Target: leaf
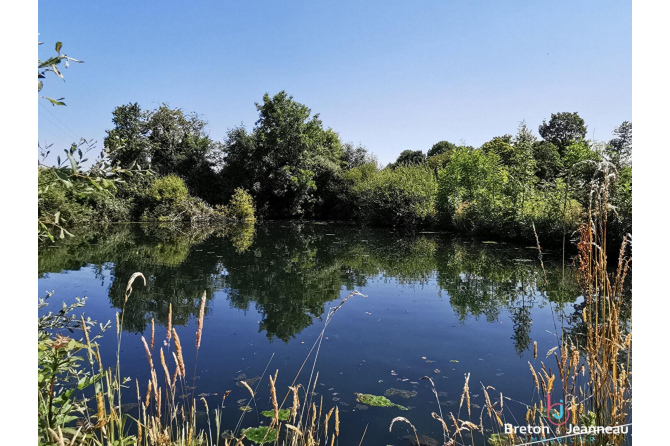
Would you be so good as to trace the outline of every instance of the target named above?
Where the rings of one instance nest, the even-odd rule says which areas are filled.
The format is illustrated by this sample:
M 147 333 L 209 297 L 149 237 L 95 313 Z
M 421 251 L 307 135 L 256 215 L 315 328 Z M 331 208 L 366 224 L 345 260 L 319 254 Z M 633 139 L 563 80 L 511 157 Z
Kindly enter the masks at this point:
M 52 65 L 51 68 L 57 76 L 64 80 L 64 78 L 62 74 L 60 72 L 56 66 L 57 65 Z
M 61 106 L 65 106 L 67 105 L 63 102 L 62 101 L 53 99 L 48 97 L 43 97 L 48 100 L 55 106 L 56 105 Z
M 43 86 L 43 82 L 42 81 L 38 81 L 38 92 L 42 90 Z
M 72 171 L 76 173 L 77 172 L 79 171 L 78 166 L 78 164 L 72 155 L 73 154 L 69 151 L 67 152 L 66 152 L 71 164 Z
M 60 55 L 60 51 L 62 47 L 62 42 L 58 41 L 60 42 L 56 42 L 55 47 L 56 53 L 57 51 Z
M 102 191 L 104 189 L 98 183 L 91 178 L 89 176 L 89 181 L 98 191 Z
M 54 223 L 57 224 L 59 223 L 60 215 L 60 211 L 59 211 L 54 214 Z

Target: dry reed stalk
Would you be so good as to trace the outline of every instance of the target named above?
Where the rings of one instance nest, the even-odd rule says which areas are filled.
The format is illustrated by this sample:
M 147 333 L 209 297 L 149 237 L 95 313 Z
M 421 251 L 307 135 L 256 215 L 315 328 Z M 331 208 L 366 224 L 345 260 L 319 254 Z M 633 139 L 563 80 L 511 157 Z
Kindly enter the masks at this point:
M 252 398 L 254 398 L 255 395 L 254 392 L 248 384 L 247 382 L 242 380 L 243 381 L 239 381 L 249 392 Z
M 534 341 L 534 350 L 533 355 L 534 359 L 537 359 L 537 341 Z
M 465 399 L 467 403 L 468 415 L 471 416 L 471 408 L 470 401 L 469 384 L 470 373 L 466 373 L 468 374 L 465 374 L 465 381 L 461 398 L 459 407 L 459 411 L 462 406 L 464 401 L 464 399 Z
M 150 368 L 153 369 L 153 365 L 152 356 L 144 336 L 143 337 L 142 335 L 141 340 L 144 346 L 146 355 L 150 365 Z
M 335 433 L 338 438 L 339 436 L 339 423 L 340 425 L 339 416 L 339 406 L 336 406 L 335 415 Z
M 170 302 L 169 307 L 168 317 L 167 334 L 166 336 L 168 347 L 170 344 L 172 333 L 172 305 Z
M 273 378 L 270 374 L 270 381 L 271 385 L 270 387 L 272 402 L 274 413 L 274 423 L 278 423 L 279 419 L 279 410 L 276 393 L 276 381 L 278 374 L 278 369 Z
M 440 422 L 442 426 L 444 435 L 445 435 L 445 442 L 449 435 L 449 430 L 446 423 L 443 418 L 433 411 L 431 414 L 432 417 Z
M 132 292 L 132 285 L 135 280 L 137 277 L 141 277 L 143 280 L 144 286 L 146 286 L 146 279 L 142 273 L 138 272 L 132 274 L 129 280 L 128 280 L 125 292 L 124 306 Z
M 145 402 L 145 406 L 147 409 L 150 403 L 150 400 L 152 388 L 152 381 L 150 380 L 148 380 L 148 384 L 146 393 Z
M 160 349 L 160 355 L 161 365 L 163 369 L 167 385 L 170 386 L 170 376 L 168 367 L 166 363 L 162 347 Z
M 185 371 L 185 367 L 182 353 L 182 349 L 179 337 L 175 329 L 173 327 L 172 332 L 175 343 L 176 356 L 178 360 L 178 364 L 180 371 L 181 376 L 185 379 L 186 375 Z
M 419 440 L 418 434 L 415 427 L 414 426 L 407 418 L 401 417 L 397 417 L 392 420 L 392 421 L 389 428 L 389 432 L 391 432 L 393 427 L 394 423 L 399 421 L 404 422 L 410 425 L 414 432 L 417 445 L 420 445 L 421 443 Z
M 363 433 L 362 437 L 359 443 L 359 446 L 362 446 L 362 444 L 366 434 L 368 426 L 368 424 L 367 423 Z
M 173 351 L 172 353 L 175 363 L 175 370 L 172 376 L 171 388 L 174 389 L 178 375 L 180 374 L 180 370 L 178 360 L 176 355 Z
M 155 329 L 154 322 L 154 318 L 152 318 L 151 321 L 151 332 L 150 345 L 152 351 L 154 348 Z
M 197 323 L 196 342 L 196 350 L 200 350 L 199 349 L 201 342 L 201 338 L 203 326 L 204 317 L 205 313 L 205 307 L 207 298 L 206 295 L 206 290 L 202 296 L 200 309 L 199 316 Z
M 297 417 L 297 412 L 300 407 L 300 405 L 298 393 L 298 386 L 290 386 L 289 388 L 291 391 L 293 395 L 293 402 L 291 410 L 291 418 L 295 423 L 296 415 Z M 332 413 L 333 409 L 331 409 L 330 413 Z M 326 420 L 327 420 L 329 416 L 327 416 Z

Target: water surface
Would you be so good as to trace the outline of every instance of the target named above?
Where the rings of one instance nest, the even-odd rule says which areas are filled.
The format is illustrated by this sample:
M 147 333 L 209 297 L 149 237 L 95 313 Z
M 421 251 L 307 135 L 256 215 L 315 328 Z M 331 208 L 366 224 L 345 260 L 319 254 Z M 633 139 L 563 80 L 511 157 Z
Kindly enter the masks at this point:
M 265 419 L 257 412 L 270 409 L 267 375 L 279 370 L 278 388 L 287 389 L 323 328 L 327 312 L 355 289 L 368 297 L 354 296 L 343 305 L 326 329 L 315 370 L 319 372 L 315 401 L 323 397 L 325 409 L 338 404 L 341 416 L 341 444 L 357 444 L 365 427 L 369 444 L 406 445 L 407 425 L 395 425 L 392 434 L 387 427 L 395 416 L 407 416 L 422 434 L 441 439 L 441 426 L 430 414 L 440 410 L 425 376 L 431 376 L 438 389 L 443 414 L 458 413 L 465 373 L 469 373 L 473 407 L 472 421 L 478 424 L 483 402 L 482 385 L 495 387 L 491 394 L 505 393 L 506 418 L 524 424 L 525 404 L 538 402 L 528 367 L 533 360 L 533 341 L 539 344 L 540 358 L 557 343 L 555 333 L 570 326 L 580 302 L 571 269 L 560 266 L 561 252 L 545 252 L 546 286 L 535 247 L 455 238 L 447 233 L 404 233 L 334 224 L 267 222 L 252 230 L 223 234 L 212 229 L 163 228 L 152 225 L 119 225 L 83 232 L 55 247 L 41 247 L 39 259 L 39 291 L 56 291 L 49 300 L 53 310 L 77 297 L 89 297 L 83 312 L 101 322 L 113 320 L 122 307 L 127 279 L 135 272 L 142 272 L 148 280 L 145 288 L 138 281 L 126 306 L 121 359 L 122 375 L 137 378 L 145 389 L 150 371 L 139 336 L 149 337 L 152 317 L 156 327 L 156 352 L 163 344 L 170 303 L 173 322 L 185 347 L 187 374 L 197 373 L 196 394 L 204 393 L 211 408 L 219 404 L 224 391 L 231 390 L 224 409 L 224 428 L 234 428 L 241 415 L 237 401 L 249 395 L 234 379 L 242 374 L 248 378 L 259 377 L 257 407 L 243 418 L 242 427 L 256 426 Z M 407 400 L 397 395 L 390 398 L 393 402 L 410 407 L 409 411 L 361 406 L 354 393 L 384 394 L 389 388 L 417 393 Z M 194 371 L 196 323 L 203 291 L 208 296 L 202 342 Z M 105 363 L 115 363 L 116 342 L 112 329 L 100 341 Z M 297 380 L 306 384 L 311 370 L 311 361 Z M 136 401 L 133 391 L 125 401 Z M 468 419 L 464 407 L 460 418 Z

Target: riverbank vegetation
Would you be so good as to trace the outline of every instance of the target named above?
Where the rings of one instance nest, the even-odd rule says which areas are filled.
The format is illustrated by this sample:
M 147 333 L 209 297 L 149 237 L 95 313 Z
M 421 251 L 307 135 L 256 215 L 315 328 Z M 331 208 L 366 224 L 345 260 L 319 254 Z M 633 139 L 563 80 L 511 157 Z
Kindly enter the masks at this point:
M 610 235 L 620 241 L 632 228 L 632 123 L 621 123 L 608 143 L 586 140 L 587 126 L 577 113 L 555 113 L 539 127 L 539 137 L 522 121 L 515 133 L 494 137 L 479 148 L 442 141 L 425 150 L 405 150 L 394 163 L 382 167 L 364 147 L 344 142 L 308 108 L 283 91 L 273 96 L 266 94 L 256 106 L 259 118 L 252 129 L 238 127 L 231 129 L 221 143 L 208 135 L 203 117 L 164 104 L 153 110 L 143 110 L 136 102 L 116 107 L 100 158 L 86 171 L 87 142 L 76 143 L 54 167 L 45 159 L 39 163 L 39 229 L 54 228 L 68 232 L 79 224 L 95 221 L 179 221 L 202 222 L 263 218 L 352 220 L 371 225 L 414 228 L 424 227 L 503 239 L 533 240 L 533 223 L 546 243 L 557 243 L 576 234 L 578 223 L 585 218 L 588 201 L 588 183 L 593 179 L 599 162 L 612 163 Z

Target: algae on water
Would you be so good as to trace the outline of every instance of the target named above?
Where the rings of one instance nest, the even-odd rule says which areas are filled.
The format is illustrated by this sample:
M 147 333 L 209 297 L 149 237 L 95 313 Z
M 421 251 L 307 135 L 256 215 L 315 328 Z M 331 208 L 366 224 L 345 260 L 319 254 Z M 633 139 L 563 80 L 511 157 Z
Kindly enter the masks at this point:
M 277 441 L 277 429 L 272 429 L 270 430 L 269 426 L 259 426 L 261 427 L 251 428 L 245 429 L 243 432 L 248 439 L 254 443 L 260 445 L 268 443 L 273 443 Z
M 365 404 L 369 406 L 382 407 L 396 407 L 401 410 L 409 410 L 406 407 L 393 403 L 387 398 L 383 396 L 379 396 L 375 395 L 367 394 L 356 393 L 358 403 L 359 402 Z
M 279 420 L 283 421 L 287 421 L 290 417 L 291 412 L 290 409 L 280 409 L 278 412 L 278 416 Z M 266 411 L 262 411 L 261 414 L 266 417 L 271 419 L 274 418 L 274 410 L 268 410 Z

